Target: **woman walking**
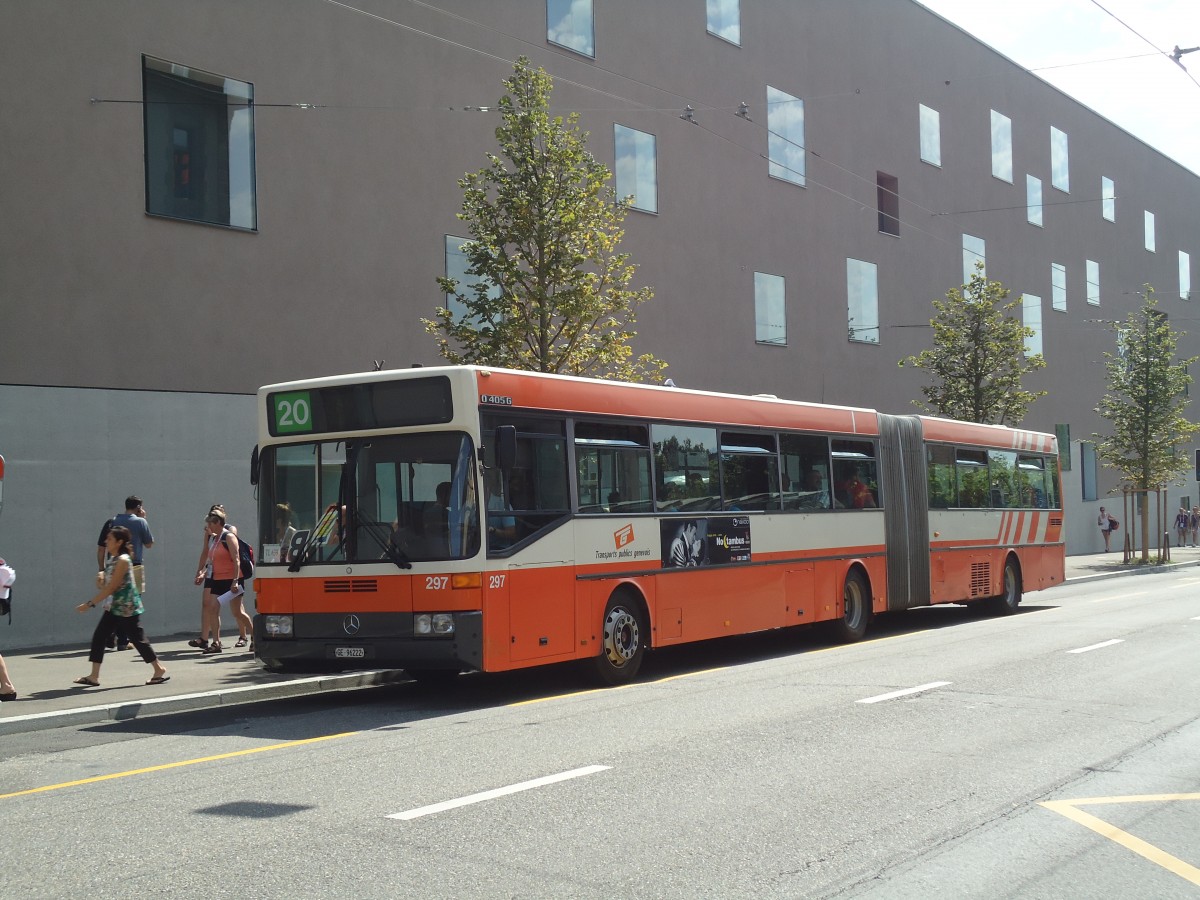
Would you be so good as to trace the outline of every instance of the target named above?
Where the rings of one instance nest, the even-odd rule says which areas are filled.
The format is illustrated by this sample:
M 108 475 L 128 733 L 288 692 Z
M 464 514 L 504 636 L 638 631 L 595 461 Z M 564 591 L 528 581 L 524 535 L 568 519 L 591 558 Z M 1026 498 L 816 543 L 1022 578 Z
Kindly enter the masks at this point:
M 220 596 L 233 592 L 235 585 L 240 589 L 240 560 L 237 534 L 227 527 L 223 508 L 216 507 L 206 516 L 207 554 L 203 566 L 197 571 L 196 584 L 204 583 L 202 637 L 212 634 L 211 642 L 201 651 L 206 654 L 220 653 L 223 649 L 220 639 Z M 230 608 L 238 625 L 239 637 L 236 646 L 245 647 L 252 636 L 253 622 L 242 606 L 240 593 L 229 600 Z
M 132 540 L 130 530 L 122 526 L 113 526 L 106 538 L 108 560 L 105 565 L 105 583 L 92 599 L 76 607 L 81 613 L 111 598 L 93 634 L 89 657 L 92 667 L 90 675 L 74 680 L 75 685 L 97 687 L 100 683 L 99 677 L 107 643 L 120 626 L 144 661 L 153 667 L 153 676 L 146 684 L 162 684 L 170 679 L 146 637 L 139 619 L 144 610 L 141 598 L 134 584 L 132 570 Z

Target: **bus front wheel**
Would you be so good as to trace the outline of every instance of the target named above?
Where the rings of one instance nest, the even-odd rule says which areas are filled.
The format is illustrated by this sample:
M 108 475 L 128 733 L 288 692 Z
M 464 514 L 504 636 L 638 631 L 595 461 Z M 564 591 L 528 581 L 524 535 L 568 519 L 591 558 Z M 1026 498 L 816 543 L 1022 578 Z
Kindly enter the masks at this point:
M 595 659 L 596 670 L 599 677 L 606 684 L 614 685 L 630 682 L 636 675 L 642 662 L 645 650 L 646 626 L 638 604 L 625 593 L 612 596 L 607 604 L 602 625 L 601 651 Z
M 857 642 L 865 636 L 871 615 L 870 590 L 861 572 L 855 569 L 847 574 L 844 587 L 843 608 L 843 616 L 833 623 L 836 636 L 844 642 Z

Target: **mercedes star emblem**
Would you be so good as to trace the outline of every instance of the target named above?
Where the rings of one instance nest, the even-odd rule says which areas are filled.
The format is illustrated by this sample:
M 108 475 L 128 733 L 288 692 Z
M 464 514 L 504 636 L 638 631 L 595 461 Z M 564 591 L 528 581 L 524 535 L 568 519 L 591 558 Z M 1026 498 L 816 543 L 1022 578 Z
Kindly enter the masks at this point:
M 345 617 L 343 621 L 343 628 L 346 634 L 352 636 L 359 632 L 361 625 L 359 618 L 352 614 Z

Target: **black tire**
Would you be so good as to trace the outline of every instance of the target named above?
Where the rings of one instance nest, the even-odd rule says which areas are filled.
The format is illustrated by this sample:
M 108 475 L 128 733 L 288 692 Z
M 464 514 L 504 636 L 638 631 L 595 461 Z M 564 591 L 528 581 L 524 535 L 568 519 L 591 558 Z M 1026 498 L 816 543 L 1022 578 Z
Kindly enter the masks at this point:
M 848 643 L 857 642 L 865 636 L 871 617 L 871 601 L 869 588 L 865 579 L 859 570 L 853 569 L 847 574 L 844 589 L 842 618 L 833 622 L 833 631 L 838 640 Z
M 1022 585 L 1019 567 L 1015 559 L 1010 556 L 1005 562 L 1002 594 L 991 598 L 986 602 L 986 609 L 994 615 L 1010 615 L 1017 612 L 1022 598 Z
M 453 669 L 404 669 L 405 673 L 419 684 L 434 687 L 446 687 L 456 683 L 460 672 Z
M 601 627 L 602 635 L 600 652 L 594 660 L 597 675 L 604 684 L 613 685 L 628 683 L 634 679 L 643 660 L 648 631 L 640 603 L 624 593 L 613 594 L 607 605 Z

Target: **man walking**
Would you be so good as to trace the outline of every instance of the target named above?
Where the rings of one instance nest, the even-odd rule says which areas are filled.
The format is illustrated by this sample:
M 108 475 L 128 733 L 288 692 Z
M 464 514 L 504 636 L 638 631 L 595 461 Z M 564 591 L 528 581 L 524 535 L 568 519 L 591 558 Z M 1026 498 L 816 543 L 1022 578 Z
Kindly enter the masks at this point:
M 143 551 L 153 546 L 154 541 L 145 517 L 145 510 L 142 499 L 134 494 L 125 499 L 125 511 L 116 515 L 105 522 L 98 540 L 97 558 L 99 571 L 103 572 L 106 553 L 106 540 L 111 527 L 122 526 L 130 530 L 134 552 L 133 562 L 135 583 L 140 594 L 145 594 L 145 584 L 143 562 Z M 109 649 L 126 650 L 130 647 L 128 636 L 119 630 L 109 645 Z

